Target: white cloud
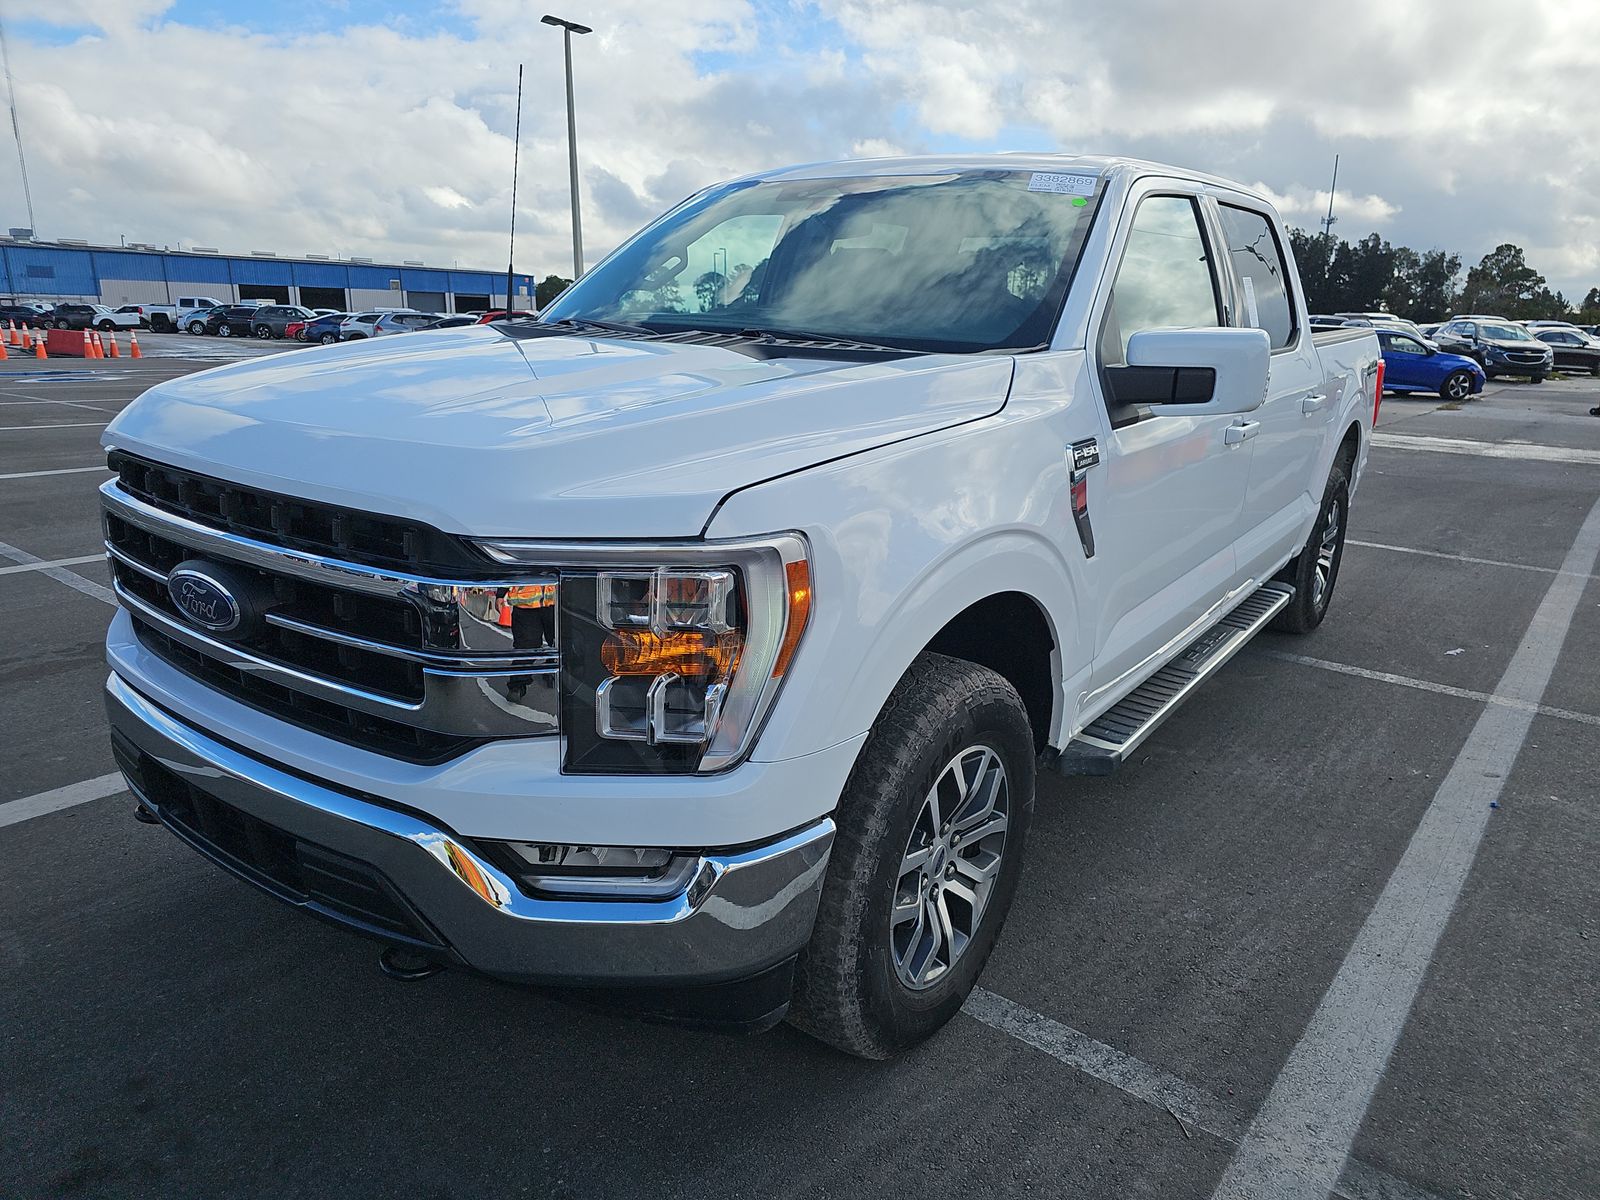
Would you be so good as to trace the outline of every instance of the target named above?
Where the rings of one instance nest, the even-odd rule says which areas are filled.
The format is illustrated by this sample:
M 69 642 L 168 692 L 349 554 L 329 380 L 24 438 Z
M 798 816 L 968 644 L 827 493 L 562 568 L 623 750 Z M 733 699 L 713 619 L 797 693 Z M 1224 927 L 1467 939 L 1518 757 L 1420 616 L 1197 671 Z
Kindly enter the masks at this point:
M 1225 9 L 1157 0 L 1012 0 L 979 8 L 960 0 L 793 0 L 781 7 L 740 0 L 613 0 L 570 10 L 597 30 L 574 41 L 586 244 L 591 261 L 660 210 L 707 183 L 764 166 L 838 156 L 1002 147 L 1141 154 L 1265 184 L 1290 218 L 1313 227 L 1326 205 L 1327 168 L 1342 153 L 1337 232 L 1356 237 L 1376 226 L 1394 241 L 1459 250 L 1470 262 L 1501 240 L 1519 241 L 1552 283 L 1580 293 L 1600 278 L 1600 126 L 1580 106 L 1592 88 L 1600 5 L 1528 0 L 1515 8 L 1517 54 L 1507 55 L 1504 0 L 1458 0 L 1440 7 L 1353 0 L 1336 11 L 1241 0 Z M 167 0 L 33 0 L 7 8 L 8 19 L 48 21 L 58 33 L 37 43 L 14 25 L 11 48 L 41 234 L 369 255 L 488 267 L 505 259 L 516 63 L 526 63 L 517 265 L 538 272 L 568 269 L 570 248 L 560 39 L 523 0 L 465 0 L 422 14 L 399 5 L 389 23 L 272 36 L 232 26 L 198 28 L 171 19 Z M 23 224 L 14 175 L 0 199 Z

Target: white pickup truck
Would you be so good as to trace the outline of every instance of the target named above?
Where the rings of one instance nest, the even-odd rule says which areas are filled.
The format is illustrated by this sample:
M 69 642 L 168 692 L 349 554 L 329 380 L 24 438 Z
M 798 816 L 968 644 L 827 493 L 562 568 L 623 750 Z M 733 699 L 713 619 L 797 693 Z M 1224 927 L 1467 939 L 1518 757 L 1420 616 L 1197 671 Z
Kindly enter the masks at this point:
M 280 899 L 382 940 L 384 970 L 411 979 L 453 964 L 513 981 L 572 986 L 654 1016 L 764 1028 L 782 1018 L 853 1054 L 883 1057 L 929 1036 L 959 1008 L 993 947 L 1018 883 L 1039 770 L 1107 773 L 1264 625 L 1306 633 L 1327 613 L 1381 389 L 1381 354 L 1370 328 L 1311 333 L 1282 223 L 1267 199 L 1227 181 L 1133 160 L 1010 155 L 815 164 L 742 178 L 692 196 L 610 255 L 539 317 L 232 364 L 157 385 L 124 410 L 104 435 L 115 477 L 102 488 L 106 541 L 122 606 L 109 631 L 108 705 L 115 751 L 148 820 Z
M 202 330 L 189 327 L 190 320 L 214 308 L 222 306 L 224 302 L 208 296 L 187 296 L 178 298 L 173 305 L 145 305 L 144 316 L 153 332 L 176 332 L 181 331 L 197 333 Z

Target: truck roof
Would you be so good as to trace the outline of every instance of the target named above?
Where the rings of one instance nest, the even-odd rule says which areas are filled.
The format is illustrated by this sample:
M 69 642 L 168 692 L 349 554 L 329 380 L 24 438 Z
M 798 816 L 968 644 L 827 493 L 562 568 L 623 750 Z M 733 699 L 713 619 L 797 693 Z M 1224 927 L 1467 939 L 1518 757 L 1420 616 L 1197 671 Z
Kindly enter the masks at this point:
M 984 170 L 1041 171 L 1090 174 L 1131 179 L 1152 175 L 1171 176 L 1237 192 L 1270 204 L 1270 198 L 1254 188 L 1221 177 L 1180 166 L 1118 156 L 1077 155 L 1043 152 L 1005 152 L 982 154 L 907 156 L 820 161 L 750 173 L 741 179 L 771 181 L 791 179 L 811 179 Z

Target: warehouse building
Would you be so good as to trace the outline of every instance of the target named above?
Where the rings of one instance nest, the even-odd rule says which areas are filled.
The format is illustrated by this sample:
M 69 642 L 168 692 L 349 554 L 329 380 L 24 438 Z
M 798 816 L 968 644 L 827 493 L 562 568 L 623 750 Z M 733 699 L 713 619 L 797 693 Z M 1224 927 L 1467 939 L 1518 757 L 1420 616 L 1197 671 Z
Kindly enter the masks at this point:
M 23 301 L 170 304 L 181 296 L 206 295 L 225 303 L 253 299 L 351 311 L 383 307 L 406 307 L 439 313 L 481 310 L 505 303 L 506 274 L 427 267 L 419 262 L 384 264 L 361 258 L 339 259 L 314 254 L 295 259 L 261 251 L 244 256 L 226 255 L 204 248 L 176 252 L 136 243 L 125 247 L 103 247 L 68 241 L 47 242 L 0 237 L 0 294 Z M 519 298 L 533 295 L 533 279 L 525 275 L 514 277 Z

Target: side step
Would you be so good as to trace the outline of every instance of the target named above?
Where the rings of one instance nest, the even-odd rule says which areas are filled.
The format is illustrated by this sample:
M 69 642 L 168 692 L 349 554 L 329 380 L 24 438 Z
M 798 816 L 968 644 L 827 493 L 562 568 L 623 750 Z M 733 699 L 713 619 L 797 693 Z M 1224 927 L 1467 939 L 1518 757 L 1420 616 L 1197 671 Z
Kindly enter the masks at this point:
M 1058 755 L 1053 768 L 1064 775 L 1109 775 L 1202 683 L 1222 667 L 1293 598 L 1294 588 L 1285 582 L 1267 582 L 1199 636 L 1179 655 L 1082 730 Z

